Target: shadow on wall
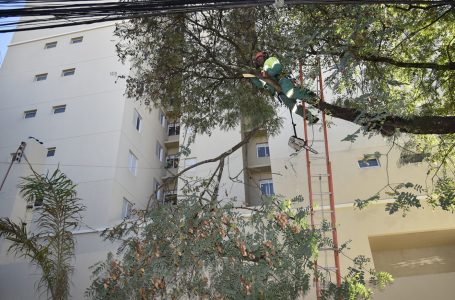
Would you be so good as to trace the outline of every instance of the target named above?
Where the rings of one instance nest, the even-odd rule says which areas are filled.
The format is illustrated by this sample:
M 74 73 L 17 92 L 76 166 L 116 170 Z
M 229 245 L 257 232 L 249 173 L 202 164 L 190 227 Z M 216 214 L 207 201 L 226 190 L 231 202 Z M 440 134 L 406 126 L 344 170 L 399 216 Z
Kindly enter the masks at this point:
M 372 252 L 375 269 L 390 272 L 394 278 L 414 276 L 455 272 L 455 229 L 444 230 L 380 236 L 373 236 L 369 237 L 370 245 Z

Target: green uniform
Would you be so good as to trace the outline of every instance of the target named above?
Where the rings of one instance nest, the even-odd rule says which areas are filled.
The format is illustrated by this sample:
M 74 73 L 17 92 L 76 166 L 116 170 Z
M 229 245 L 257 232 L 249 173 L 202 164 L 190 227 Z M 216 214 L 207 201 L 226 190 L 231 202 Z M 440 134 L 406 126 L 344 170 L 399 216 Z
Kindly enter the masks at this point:
M 293 83 L 290 78 L 282 73 L 282 65 L 276 57 L 270 57 L 264 62 L 263 69 L 271 79 L 277 81 L 281 88 L 280 98 L 287 107 L 292 110 L 294 107 L 297 99 L 305 99 L 307 95 L 302 89 L 295 87 Z M 264 81 L 259 78 L 252 78 L 252 82 L 254 86 L 267 90 L 272 96 L 276 93 L 275 89 Z M 308 121 L 314 120 L 314 116 L 307 110 L 306 116 Z M 303 110 L 302 106 L 298 106 L 296 113 L 303 117 Z

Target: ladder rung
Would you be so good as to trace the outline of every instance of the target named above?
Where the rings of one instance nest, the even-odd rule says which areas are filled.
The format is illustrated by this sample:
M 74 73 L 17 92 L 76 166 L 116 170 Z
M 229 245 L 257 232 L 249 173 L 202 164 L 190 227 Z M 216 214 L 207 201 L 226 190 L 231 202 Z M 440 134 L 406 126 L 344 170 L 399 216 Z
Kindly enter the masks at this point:
M 331 192 L 326 192 L 314 193 L 314 192 L 311 194 L 316 195 L 331 195 Z
M 337 267 L 331 267 L 327 266 L 327 267 L 322 266 L 318 266 L 318 268 L 323 269 L 327 271 L 336 271 L 337 269 Z
M 316 175 L 311 175 L 311 177 L 328 177 L 331 175 L 327 174 L 314 174 Z

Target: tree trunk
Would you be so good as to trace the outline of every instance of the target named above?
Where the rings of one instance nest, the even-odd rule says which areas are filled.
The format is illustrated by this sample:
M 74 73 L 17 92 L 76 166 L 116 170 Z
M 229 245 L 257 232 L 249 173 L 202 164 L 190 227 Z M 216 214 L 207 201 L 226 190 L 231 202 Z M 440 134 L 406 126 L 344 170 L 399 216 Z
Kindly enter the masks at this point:
M 342 107 L 325 102 L 311 102 L 310 104 L 319 109 L 325 111 L 328 115 L 364 126 L 368 129 L 373 130 L 379 130 L 383 135 L 390 136 L 394 134 L 397 131 L 405 133 L 418 134 L 448 134 L 455 133 L 455 116 L 413 116 L 405 117 L 390 115 L 379 120 L 375 120 L 375 115 L 358 109 Z

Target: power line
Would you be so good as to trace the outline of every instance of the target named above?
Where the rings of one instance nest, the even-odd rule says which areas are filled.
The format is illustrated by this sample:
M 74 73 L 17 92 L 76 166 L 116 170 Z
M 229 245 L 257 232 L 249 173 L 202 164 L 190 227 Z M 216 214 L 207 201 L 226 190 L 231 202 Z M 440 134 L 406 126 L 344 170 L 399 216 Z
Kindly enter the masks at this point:
M 223 10 L 248 7 L 273 6 L 276 0 L 214 0 L 210 1 L 198 0 L 151 0 L 128 2 L 91 1 L 85 0 L 74 1 L 70 0 L 28 0 L 16 1 L 15 6 L 9 1 L 0 0 L 0 18 L 17 17 L 26 17 L 30 19 L 13 22 L 0 23 L 0 33 L 23 31 L 81 25 L 146 17 L 151 16 L 158 16 L 181 13 L 188 13 L 209 10 Z M 454 5 L 454 0 L 289 0 L 284 2 L 288 6 L 315 4 L 322 5 L 336 4 L 341 5 L 372 5 L 385 4 L 394 5 L 398 4 L 405 5 L 427 5 L 432 7 Z

